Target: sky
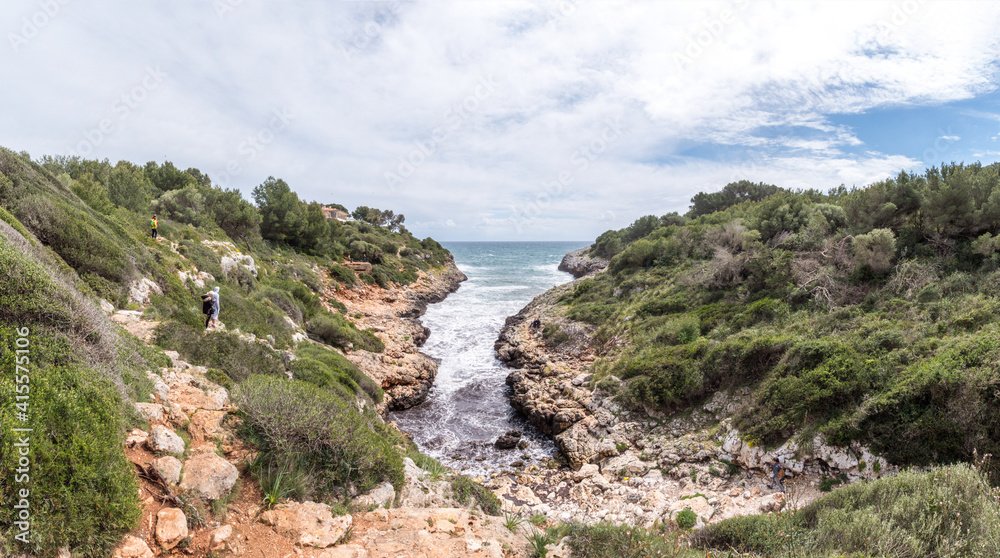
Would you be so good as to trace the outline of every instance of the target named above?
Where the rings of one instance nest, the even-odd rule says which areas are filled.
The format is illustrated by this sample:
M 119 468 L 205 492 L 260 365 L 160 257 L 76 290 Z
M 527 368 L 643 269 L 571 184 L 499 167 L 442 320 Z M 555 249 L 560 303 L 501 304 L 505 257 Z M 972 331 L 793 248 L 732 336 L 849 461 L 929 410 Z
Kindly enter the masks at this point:
M 404 214 L 410 232 L 443 240 L 587 240 L 645 215 L 687 211 L 692 195 L 743 179 L 794 189 L 863 186 L 905 171 L 917 171 L 947 162 L 1000 161 L 1000 2 L 902 0 L 893 2 L 637 1 L 427 1 L 423 2 L 212 0 L 153 2 L 58 0 L 5 0 L 0 7 L 0 70 L 0 145 L 32 156 L 65 155 L 141 163 L 152 160 L 205 171 L 216 185 L 240 189 L 246 197 L 269 176 L 283 178 L 304 200 L 388 209 Z

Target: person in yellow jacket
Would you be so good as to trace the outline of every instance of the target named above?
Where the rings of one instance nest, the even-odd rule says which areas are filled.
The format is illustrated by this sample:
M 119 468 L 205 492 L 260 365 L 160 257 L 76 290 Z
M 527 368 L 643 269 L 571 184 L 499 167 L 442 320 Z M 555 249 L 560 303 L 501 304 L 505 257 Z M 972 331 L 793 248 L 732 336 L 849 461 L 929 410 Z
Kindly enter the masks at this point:
M 157 237 L 157 231 L 158 225 L 157 216 L 154 214 L 150 222 L 152 238 L 155 240 Z

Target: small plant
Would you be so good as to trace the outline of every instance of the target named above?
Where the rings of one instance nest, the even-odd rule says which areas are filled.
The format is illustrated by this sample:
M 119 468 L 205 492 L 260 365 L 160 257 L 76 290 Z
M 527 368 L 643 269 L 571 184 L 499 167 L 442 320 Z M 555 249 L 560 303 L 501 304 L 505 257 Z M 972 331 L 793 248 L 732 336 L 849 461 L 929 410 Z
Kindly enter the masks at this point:
M 547 521 L 547 517 L 543 514 L 535 514 L 529 518 L 529 522 L 534 526 L 537 527 L 543 524 Z
M 276 475 L 271 475 L 269 470 L 260 480 L 261 484 L 261 488 L 264 494 L 262 501 L 262 505 L 268 509 L 272 508 L 279 503 L 280 499 L 288 495 L 292 491 L 285 479 L 288 472 L 284 465 L 279 470 Z
M 819 486 L 820 491 L 825 492 L 829 492 L 836 486 L 842 484 L 842 480 L 839 478 L 831 476 L 823 476 L 820 481 Z
M 535 558 L 545 558 L 548 552 L 547 545 L 552 542 L 548 533 L 544 531 L 533 529 L 531 533 L 526 536 L 529 543 L 529 547 L 531 551 L 531 556 Z
M 515 532 L 524 522 L 524 518 L 517 512 L 503 511 L 504 526 L 511 532 Z
M 697 522 L 697 517 L 690 507 L 688 507 L 678 513 L 675 519 L 678 526 L 683 529 L 688 530 L 694 527 Z

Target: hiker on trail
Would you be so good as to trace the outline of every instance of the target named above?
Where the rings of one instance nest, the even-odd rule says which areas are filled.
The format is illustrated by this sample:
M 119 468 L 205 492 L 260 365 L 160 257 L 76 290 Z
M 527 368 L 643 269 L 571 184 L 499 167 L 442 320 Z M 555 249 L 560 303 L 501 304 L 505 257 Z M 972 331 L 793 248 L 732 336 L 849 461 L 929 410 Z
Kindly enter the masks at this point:
M 774 457 L 772 465 L 772 472 L 771 481 L 768 486 L 768 488 L 774 488 L 775 486 L 782 492 L 786 492 L 783 483 L 783 479 L 785 475 L 785 469 L 777 457 Z
M 157 216 L 154 214 L 150 222 L 152 238 L 157 240 L 157 231 L 158 225 Z
M 219 295 L 220 287 L 216 286 L 213 291 L 210 292 L 203 296 L 203 300 L 206 300 L 206 304 L 208 304 L 208 309 L 206 321 L 206 331 L 217 327 L 219 311 Z

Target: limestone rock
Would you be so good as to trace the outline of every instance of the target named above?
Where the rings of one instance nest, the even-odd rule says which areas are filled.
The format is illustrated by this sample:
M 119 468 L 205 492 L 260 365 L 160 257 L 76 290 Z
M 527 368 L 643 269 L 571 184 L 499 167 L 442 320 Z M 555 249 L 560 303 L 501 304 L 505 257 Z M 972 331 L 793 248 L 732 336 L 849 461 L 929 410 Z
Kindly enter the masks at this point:
M 233 533 L 233 527 L 230 525 L 224 525 L 213 530 L 210 536 L 210 550 L 223 550 L 225 547 L 227 542 Z
M 146 444 L 148 439 L 149 434 L 147 432 L 137 429 L 133 429 L 126 438 L 125 443 L 126 447 L 132 447 L 139 445 Z
M 180 509 L 174 508 L 163 508 L 157 514 L 157 519 L 155 533 L 157 543 L 167 551 L 173 548 L 188 536 L 188 530 L 186 517 Z
M 326 548 L 335 545 L 340 541 L 351 526 L 353 521 L 352 516 L 348 515 L 334 517 L 328 505 L 311 502 L 283 504 L 261 514 L 260 518 L 262 522 L 273 527 L 280 534 L 291 538 L 297 545 L 307 547 Z
M 367 494 L 361 496 L 355 499 L 354 503 L 360 506 L 381 508 L 390 506 L 395 499 L 396 493 L 392 484 L 388 482 L 384 482 L 374 488 Z
M 145 541 L 131 535 L 127 535 L 113 554 L 113 558 L 153 558 L 154 554 Z
M 567 253 L 559 264 L 558 269 L 570 273 L 576 278 L 592 275 L 604 270 L 610 262 L 608 260 L 589 255 L 590 246 L 584 248 Z
M 153 427 L 147 444 L 152 451 L 173 454 L 182 454 L 186 448 L 183 440 L 178 435 L 168 428 L 162 425 L 157 425 Z
M 222 422 L 226 415 L 226 411 L 219 411 L 201 410 L 190 416 L 189 420 L 188 431 L 191 434 L 193 443 L 199 443 L 209 441 L 218 438 L 224 438 L 227 434 L 222 426 Z
M 765 513 L 770 512 L 777 512 L 783 509 L 785 502 L 785 495 L 782 493 L 775 493 L 766 496 L 761 499 L 759 506 L 760 511 Z
M 161 422 L 164 418 L 164 410 L 161 404 L 140 402 L 135 404 L 136 409 L 144 418 L 152 423 Z
M 180 482 L 180 477 L 183 465 L 180 460 L 172 456 L 163 456 L 153 460 L 153 467 L 168 484 L 175 485 Z
M 144 277 L 132 282 L 129 287 L 129 301 L 139 305 L 144 306 L 149 303 L 149 298 L 151 294 L 162 294 L 162 290 L 159 285 L 148 278 Z
M 102 298 L 99 301 L 100 308 L 107 314 L 110 315 L 115 312 L 115 307 L 109 302 Z
M 607 438 L 607 431 L 599 425 L 596 417 L 590 415 L 572 425 L 570 428 L 556 436 L 557 445 L 575 469 L 585 464 L 607 456 L 615 455 L 617 451 L 613 442 Z
M 573 479 L 577 482 L 579 482 L 592 477 L 597 474 L 599 474 L 599 469 L 597 465 L 588 463 L 581 466 L 581 468 L 573 473 Z
M 147 371 L 147 375 L 154 385 L 154 393 L 162 401 L 166 400 L 170 393 L 170 387 L 164 382 L 162 377 L 150 371 Z
M 230 463 L 223 458 L 213 452 L 205 452 L 193 456 L 184 463 L 184 477 L 180 484 L 180 489 L 196 491 L 200 497 L 206 500 L 216 500 L 227 495 L 235 484 L 239 476 L 238 470 Z

